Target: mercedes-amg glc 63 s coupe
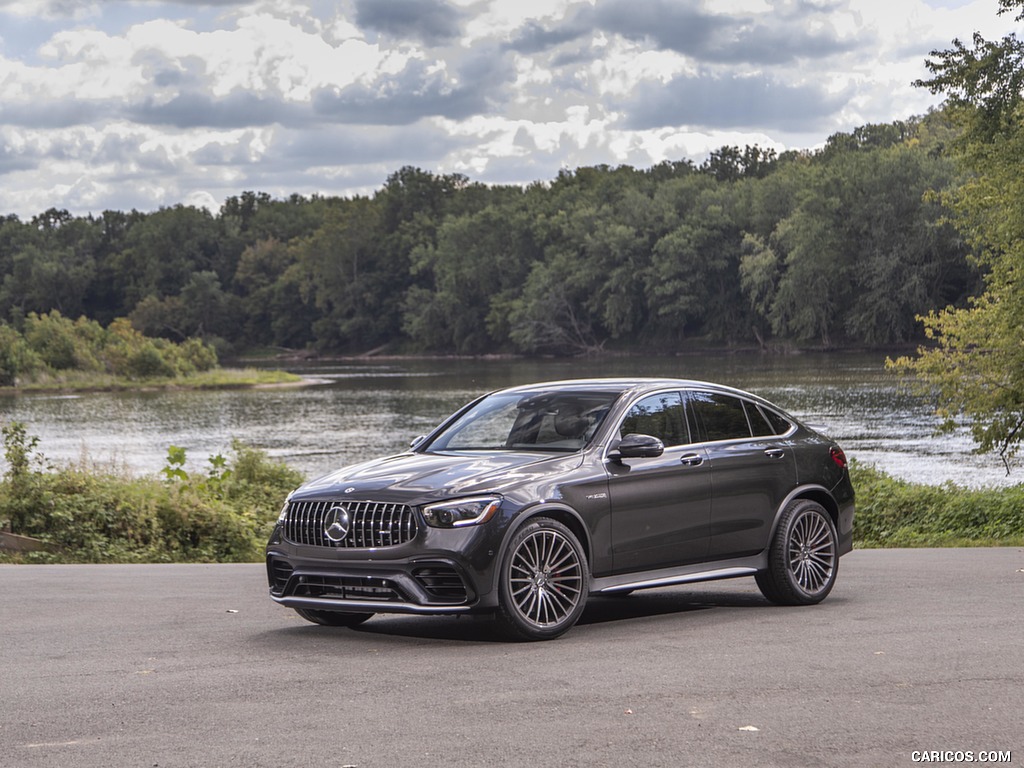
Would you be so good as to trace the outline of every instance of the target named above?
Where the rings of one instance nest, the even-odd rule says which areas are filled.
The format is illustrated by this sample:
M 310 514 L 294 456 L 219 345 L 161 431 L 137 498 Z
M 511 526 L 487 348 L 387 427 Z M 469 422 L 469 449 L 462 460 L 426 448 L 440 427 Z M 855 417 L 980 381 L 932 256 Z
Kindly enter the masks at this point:
M 721 385 L 676 379 L 592 379 L 533 384 L 488 393 L 468 404 L 400 454 L 351 466 L 307 483 L 289 495 L 268 543 L 266 561 L 271 597 L 313 623 L 354 627 L 377 613 L 438 614 L 491 613 L 505 636 L 525 640 L 552 639 L 573 627 L 589 597 L 728 577 L 753 576 L 766 599 L 786 606 L 821 602 L 834 586 L 840 557 L 851 550 L 854 498 L 845 455 L 836 443 L 758 396 Z

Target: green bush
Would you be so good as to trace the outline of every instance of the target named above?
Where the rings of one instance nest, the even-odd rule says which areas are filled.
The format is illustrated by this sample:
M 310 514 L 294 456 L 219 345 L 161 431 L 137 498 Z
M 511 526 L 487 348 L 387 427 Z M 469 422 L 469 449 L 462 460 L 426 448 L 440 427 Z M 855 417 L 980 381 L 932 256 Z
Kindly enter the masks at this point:
M 154 343 L 146 343 L 141 345 L 129 352 L 121 369 L 114 372 L 132 379 L 139 379 L 163 377 L 168 378 L 175 377 L 179 372 L 170 360 L 166 359 Z
M 37 353 L 33 351 L 23 337 L 14 329 L 5 325 L 0 325 L 0 386 L 15 386 L 21 377 L 31 376 L 41 368 L 43 364 Z
M 20 383 L 40 380 L 62 382 L 69 378 L 65 372 L 110 375 L 131 380 L 171 379 L 209 371 L 217 367 L 218 360 L 215 348 L 199 339 L 190 338 L 178 345 L 165 339 L 147 337 L 137 331 L 126 318 L 115 319 L 107 329 L 83 317 L 74 322 L 54 310 L 44 314 L 29 313 L 24 320 L 24 336 L 10 326 L 0 324 L 0 386 L 14 386 Z
M 25 319 L 24 339 L 28 346 L 38 357 L 44 366 L 56 371 L 73 370 L 95 372 L 102 371 L 104 367 L 100 357 L 106 342 L 106 331 L 97 323 L 82 316 L 76 321 L 64 317 L 57 309 L 44 314 L 29 313 Z
M 180 362 L 178 367 L 183 373 L 204 372 L 215 369 L 218 364 L 218 357 L 214 347 L 196 338 L 190 338 L 175 347 Z
M 853 462 L 851 472 L 856 492 L 855 543 L 861 547 L 892 547 L 1018 545 L 1024 544 L 1024 484 L 1002 488 L 971 489 L 949 483 L 938 486 L 911 483 L 894 478 L 871 466 Z
M 38 538 L 53 545 L 54 551 L 2 556 L 0 560 L 71 562 L 250 562 L 262 559 L 262 550 L 286 494 L 303 481 L 302 474 L 268 458 L 264 452 L 235 442 L 230 457 L 212 456 L 207 474 L 185 472 L 185 450 L 172 446 L 162 478 L 138 477 L 82 467 L 49 468 L 35 452 L 37 439 L 28 436 L 23 425 L 13 424 L 3 428 L 9 470 L 0 483 L 0 525 L 6 520 L 13 532 Z
M 127 319 L 119 318 L 112 323 L 107 330 L 107 338 L 102 354 L 111 373 L 133 379 L 158 378 L 173 378 L 215 368 L 217 364 L 217 356 L 212 347 L 197 339 L 189 339 L 178 345 L 165 339 L 146 337 L 134 328 Z
M 2 426 L 2 432 L 8 468 L 4 484 L 5 494 L 0 497 L 0 526 L 17 533 L 40 526 L 45 522 L 39 515 L 47 506 L 46 490 L 40 480 L 42 474 L 40 470 L 33 469 L 33 465 L 44 466 L 42 455 L 35 453 L 39 438 L 29 435 L 23 424 L 16 422 Z

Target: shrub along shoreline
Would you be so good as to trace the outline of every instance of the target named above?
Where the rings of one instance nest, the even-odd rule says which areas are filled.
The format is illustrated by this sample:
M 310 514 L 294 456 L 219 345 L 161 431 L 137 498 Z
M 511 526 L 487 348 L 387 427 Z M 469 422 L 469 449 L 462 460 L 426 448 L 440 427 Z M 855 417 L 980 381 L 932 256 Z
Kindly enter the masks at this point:
M 223 388 L 294 384 L 303 383 L 301 377 L 282 371 L 220 368 L 215 347 L 197 338 L 189 338 L 179 343 L 142 335 L 124 318 L 117 319 L 105 328 L 98 323 L 83 317 L 73 321 L 54 310 L 44 314 L 29 313 L 24 319 L 22 331 L 0 322 L 0 391 L 113 391 L 130 389 Z
M 850 470 L 857 496 L 854 526 L 855 546 L 863 548 L 914 547 L 1024 546 L 1024 484 L 995 488 L 968 488 L 948 482 L 939 486 L 914 483 L 894 478 L 878 469 L 855 461 Z
M 262 451 L 235 442 L 228 456 L 210 456 L 206 472 L 187 472 L 185 449 L 171 446 L 166 465 L 159 476 L 136 476 L 111 468 L 74 465 L 51 467 L 36 450 L 38 441 L 27 433 L 23 424 L 15 423 L 2 427 L 8 469 L 0 484 L 0 529 L 41 540 L 49 545 L 46 550 L 27 552 L 0 552 L 0 563 L 256 562 L 262 559 L 262 550 L 286 495 L 304 480 L 302 473 L 272 460 Z
M 135 476 L 109 468 L 77 465 L 51 467 L 37 451 L 37 441 L 18 423 L 2 427 L 8 470 L 0 482 L 0 529 L 45 541 L 48 549 L 30 552 L 0 551 L 0 563 L 259 562 L 264 546 L 286 494 L 303 481 L 303 473 L 268 458 L 263 451 L 235 442 L 229 455 L 209 457 L 206 472 L 187 471 L 185 449 L 170 447 L 166 467 L 156 476 Z M 950 484 L 930 486 L 900 481 L 872 467 L 853 462 L 852 474 L 857 496 L 854 545 L 859 548 L 916 547 L 1024 546 L 1024 485 L 1002 488 L 970 489 Z

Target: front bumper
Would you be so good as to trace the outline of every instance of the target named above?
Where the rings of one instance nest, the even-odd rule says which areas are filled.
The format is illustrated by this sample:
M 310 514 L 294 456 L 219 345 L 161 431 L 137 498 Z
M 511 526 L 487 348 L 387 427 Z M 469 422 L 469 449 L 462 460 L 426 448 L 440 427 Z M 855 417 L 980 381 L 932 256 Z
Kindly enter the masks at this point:
M 347 611 L 438 614 L 468 612 L 478 601 L 478 596 L 459 566 L 451 561 L 435 560 L 389 563 L 371 566 L 310 561 L 273 550 L 267 554 L 267 569 L 271 599 L 287 607 Z
M 491 610 L 494 606 L 494 563 L 499 547 L 487 525 L 476 528 L 438 530 L 422 527 L 415 540 L 401 546 L 372 549 L 338 549 L 297 544 L 283 538 L 279 529 L 275 530 L 266 549 L 267 575 L 271 598 L 277 603 L 294 608 L 356 612 L 413 614 L 452 614 Z

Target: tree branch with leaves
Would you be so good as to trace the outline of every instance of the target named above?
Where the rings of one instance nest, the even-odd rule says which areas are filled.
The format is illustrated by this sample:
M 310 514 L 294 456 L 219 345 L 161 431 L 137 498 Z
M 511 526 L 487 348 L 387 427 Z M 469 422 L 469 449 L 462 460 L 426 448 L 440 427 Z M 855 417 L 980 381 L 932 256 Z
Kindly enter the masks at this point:
M 890 361 L 892 368 L 917 377 L 920 385 L 935 394 L 937 412 L 948 430 L 965 420 L 980 452 L 996 450 L 1008 471 L 1024 437 L 1024 161 L 1024 44 L 1011 34 L 996 42 L 988 41 L 975 32 L 971 49 L 955 39 L 950 50 L 933 52 L 926 63 L 933 78 L 915 83 L 947 96 L 947 105 L 964 130 L 956 146 L 965 181 L 942 196 L 952 212 L 954 222 L 974 249 L 976 262 L 985 270 L 985 290 L 965 307 L 952 307 L 920 317 L 932 345 L 919 348 L 917 356 Z M 999 13 L 1017 12 L 1016 21 L 1024 20 L 1024 0 L 999 0 Z

